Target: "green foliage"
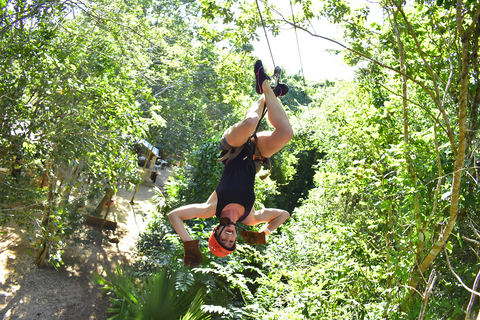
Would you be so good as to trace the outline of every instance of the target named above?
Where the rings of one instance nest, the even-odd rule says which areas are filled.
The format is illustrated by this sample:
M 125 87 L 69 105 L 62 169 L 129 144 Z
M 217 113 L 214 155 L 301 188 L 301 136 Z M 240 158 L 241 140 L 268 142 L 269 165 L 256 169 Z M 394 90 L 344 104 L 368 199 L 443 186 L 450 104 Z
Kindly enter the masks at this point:
M 184 164 L 174 174 L 159 207 L 159 214 L 142 236 L 135 271 L 118 269 L 100 281 L 111 291 L 117 317 L 149 317 L 153 305 L 165 300 L 173 301 L 202 284 L 207 292 L 205 309 L 220 319 L 334 319 L 417 319 L 422 300 L 406 289 L 413 284 L 420 293 L 425 289 L 422 278 L 433 269 L 440 277 L 430 298 L 425 318 L 463 318 L 470 295 L 452 274 L 453 270 L 470 286 L 478 273 L 479 188 L 478 179 L 479 122 L 478 3 L 474 1 L 424 1 L 384 4 L 384 22 L 368 24 L 369 7 L 355 9 L 342 1 L 292 3 L 302 7 L 295 16 L 296 25 L 308 27 L 312 19 L 322 16 L 345 27 L 345 61 L 357 67 L 356 83 L 337 82 L 305 83 L 300 75 L 284 76 L 291 89 L 289 95 L 281 98 L 294 125 L 295 139 L 273 158 L 273 175 L 257 182 L 257 207 L 280 207 L 294 213 L 288 222 L 268 238 L 267 245 L 251 247 L 239 240 L 237 253 L 221 260 L 210 255 L 206 243 L 216 219 L 188 221 L 187 230 L 198 240 L 206 261 L 191 273 L 182 266 L 183 247 L 164 215 L 176 206 L 206 201 L 220 178 L 222 166 L 216 163 L 219 133 L 240 119 L 253 96 L 252 47 L 260 22 L 255 2 L 230 1 L 162 1 L 127 3 L 121 1 L 72 3 L 15 1 L 1 2 L 0 56 L 0 164 L 7 172 L 0 181 L 0 223 L 17 222 L 39 249 L 38 265 L 48 261 L 60 265 L 64 239 L 78 226 L 80 207 L 110 187 L 125 186 L 138 179 L 131 145 L 144 137 L 160 149 L 163 158 Z M 268 30 L 281 36 L 280 26 L 289 18 L 277 15 L 275 4 L 265 4 L 261 9 Z M 417 271 L 450 225 L 445 252 L 440 251 L 421 274 Z M 183 306 L 183 319 L 201 318 L 201 297 L 187 294 L 192 311 Z M 457 4 L 463 18 L 458 21 L 454 8 Z M 458 155 L 465 140 L 465 159 Z M 458 193 L 452 188 L 460 181 Z
M 5 25 L 2 30 L 2 51 L 0 97 L 2 120 L 0 147 L 2 154 L 2 167 L 19 167 L 15 179 L 6 178 L 4 183 L 0 185 L 1 202 L 5 204 L 3 213 L 18 207 L 14 214 L 2 214 L 3 223 L 12 217 L 32 234 L 36 235 L 40 252 L 36 263 L 42 267 L 46 261 L 61 263 L 62 237 L 69 234 L 78 224 L 78 207 L 83 206 L 91 191 L 97 188 L 107 180 L 116 182 L 137 169 L 129 146 L 142 135 L 141 126 L 135 106 L 137 99 L 150 99 L 145 83 L 133 77 L 137 64 L 123 53 L 130 43 L 119 41 L 119 34 L 128 30 L 123 23 L 117 24 L 107 19 L 104 24 L 92 19 L 98 13 L 96 6 L 80 8 L 81 13 L 71 20 L 62 18 L 72 9 L 54 2 L 45 4 L 49 9 L 33 10 L 28 3 L 12 2 L 6 13 L 11 23 Z M 112 14 L 111 18 L 122 19 L 133 14 L 135 7 L 120 16 Z M 121 4 L 113 2 L 109 7 L 103 7 L 109 15 Z
M 180 243 L 178 237 L 174 236 L 174 231 L 169 222 L 164 216 L 155 216 L 153 220 L 145 231 L 140 236 L 137 247 L 139 258 L 135 263 L 135 268 L 144 272 L 150 272 L 157 268 L 162 268 L 166 266 L 170 266 L 175 265 L 175 268 L 180 268 L 183 262 L 181 259 L 183 255 L 183 247 Z
M 371 117 L 377 124 L 377 144 L 382 146 L 381 152 L 371 153 L 378 162 L 372 169 L 383 175 L 376 179 L 378 191 L 367 191 L 372 194 L 378 193 L 379 209 L 387 214 L 385 221 L 395 246 L 405 252 L 412 252 L 412 275 L 405 271 L 399 281 L 411 285 L 427 275 L 417 274 L 419 264 L 426 261 L 422 268 L 423 274 L 433 268 L 441 271 L 445 284 L 437 295 L 444 297 L 442 303 L 433 298 L 429 306 L 432 315 L 445 314 L 447 309 L 458 310 L 460 304 L 467 305 L 469 294 L 456 289 L 455 280 L 445 264 L 445 258 L 434 245 L 437 240 L 443 241 L 460 232 L 466 237 L 472 236 L 467 217 L 478 217 L 478 211 L 471 200 L 478 192 L 476 188 L 477 182 L 466 181 L 471 174 L 471 166 L 478 143 L 474 135 L 465 133 L 478 130 L 478 99 L 472 96 L 462 101 L 461 96 L 478 82 L 478 63 L 462 55 L 463 43 L 478 44 L 478 35 L 463 32 L 466 25 L 478 27 L 478 21 L 470 20 L 478 6 L 473 7 L 470 1 L 461 2 L 457 5 L 464 10 L 462 21 L 456 21 L 455 10 L 444 10 L 452 7 L 450 3 L 438 2 L 439 6 L 430 6 L 423 2 L 414 3 L 411 7 L 398 6 L 384 8 L 389 14 L 382 27 L 373 29 L 354 20 L 346 22 L 352 32 L 347 33 L 347 40 L 353 48 L 373 57 L 359 75 L 359 83 L 365 92 L 370 92 L 378 112 Z M 460 245 L 450 254 L 453 261 L 478 261 L 478 256 L 472 256 Z M 395 70 L 400 71 L 402 59 L 407 68 L 403 71 L 408 78 L 405 87 L 407 93 L 401 93 L 402 85 Z M 399 314 L 417 313 L 419 301 L 405 299 L 404 308 L 410 310 Z M 461 277 L 473 282 L 471 265 L 461 263 Z M 462 86 L 458 76 L 465 71 L 465 67 L 475 70 L 468 78 L 469 84 Z M 470 115 L 468 123 L 462 124 L 462 109 Z M 366 166 L 360 174 L 368 173 L 369 163 L 358 163 Z M 366 197 L 365 204 L 377 203 L 373 198 Z M 469 45 L 468 56 L 478 50 Z M 380 67 L 376 61 L 388 66 L 390 70 Z M 430 260 L 433 251 L 437 253 L 435 261 Z M 457 194 L 454 183 L 461 181 Z M 402 239 L 408 231 L 410 242 Z M 458 41 L 457 35 L 462 35 L 462 45 Z M 468 172 L 463 178 L 458 172 Z M 456 318 L 453 314 L 448 313 L 448 318 Z M 464 147 L 460 141 L 469 141 Z M 382 33 L 381 37 L 376 36 L 377 31 Z M 374 150 L 369 145 L 365 150 Z M 449 82 L 455 85 L 441 85 Z M 453 249 L 452 240 L 448 246 Z
M 296 134 L 294 138 L 282 153 L 281 151 L 279 156 L 275 156 L 272 177 L 278 185 L 278 191 L 272 196 L 266 199 L 266 207 L 276 207 L 281 208 L 289 212 L 293 212 L 307 196 L 310 189 L 314 187 L 315 168 L 319 159 L 324 155 L 316 149 L 311 150 L 305 149 L 301 142 L 301 134 Z M 287 157 L 279 161 L 278 157 Z
M 258 276 L 264 276 L 261 268 L 262 263 L 259 251 L 263 248 L 255 248 L 239 241 L 235 254 L 227 258 L 219 259 L 211 254 L 208 248 L 207 241 L 216 219 L 201 220 L 197 219 L 186 224 L 187 229 L 193 238 L 200 239 L 200 249 L 204 257 L 204 261 L 201 266 L 191 270 L 183 267 L 183 246 L 166 218 L 157 216 L 142 235 L 138 245 L 140 255 L 134 266 L 137 274 L 147 274 L 158 268 L 165 268 L 172 271 L 177 272 L 177 288 L 187 292 L 197 283 L 203 284 L 208 290 L 208 295 L 204 300 L 209 306 L 204 309 L 215 314 L 214 319 L 241 319 L 244 313 L 243 306 L 246 300 L 252 302 L 254 297 L 252 293 L 257 287 L 255 280 Z
M 165 43 L 166 48 L 161 50 L 152 57 L 154 63 L 147 75 L 155 78 L 146 80 L 155 83 L 152 87 L 152 92 L 156 99 L 154 103 L 146 103 L 141 106 L 145 110 L 145 116 L 161 114 L 165 126 L 160 126 L 153 121 L 149 125 L 149 140 L 160 149 L 162 156 L 176 158 L 190 154 L 196 147 L 199 141 L 206 140 L 224 129 L 224 125 L 234 122 L 242 111 L 238 108 L 245 106 L 246 94 L 252 90 L 251 86 L 253 75 L 246 76 L 245 65 L 253 66 L 253 59 L 245 59 L 242 52 L 230 52 L 227 60 L 220 50 L 210 43 L 211 39 L 202 39 L 201 43 L 192 42 L 193 33 L 190 38 L 173 36 L 174 42 Z M 171 29 L 181 33 L 193 27 L 181 24 Z
M 406 292 L 399 284 L 409 282 L 411 275 L 409 266 L 415 258 L 415 247 L 418 242 L 412 212 L 419 210 L 422 219 L 445 219 L 449 195 L 448 184 L 442 189 L 443 197 L 436 199 L 438 216 L 431 215 L 435 192 L 433 183 L 415 186 L 405 161 L 410 161 L 416 176 L 422 181 L 433 181 L 437 172 L 435 155 L 430 152 L 434 140 L 431 129 L 424 127 L 425 116 L 420 109 L 409 124 L 418 131 L 411 135 L 409 149 L 414 155 L 405 160 L 402 156 L 406 147 L 401 135 L 402 125 L 395 116 L 402 113 L 395 101 L 379 103 L 378 97 L 346 83 L 338 83 L 335 87 L 318 90 L 318 107 L 309 109 L 299 118 L 302 123 L 301 129 L 296 132 L 296 146 L 302 153 L 312 147 L 325 153 L 316 166 L 315 188 L 310 189 L 308 197 L 282 230 L 281 235 L 270 237 L 263 266 L 266 277 L 257 278 L 259 286 L 252 304 L 246 307 L 251 318 L 274 319 L 299 319 L 303 317 L 315 319 L 345 318 L 360 319 L 391 317 L 395 319 L 408 319 L 419 314 L 420 304 L 413 299 L 404 311 L 396 309 L 404 300 Z M 428 315 L 448 314 L 453 319 L 452 309 L 466 304 L 469 295 L 455 284 L 455 280 L 444 263 L 440 261 L 434 265 L 437 271 L 441 270 L 443 282 L 436 294 L 442 296 L 448 291 L 451 299 L 431 298 Z M 469 254 L 459 246 L 451 252 L 457 264 L 456 271 L 461 271 L 468 283 L 472 283 L 475 276 L 475 255 Z M 448 145 L 439 147 L 444 172 L 450 172 Z M 427 243 L 434 243 L 438 229 L 430 229 L 424 233 Z M 461 267 L 455 255 L 471 262 Z M 471 229 L 461 232 L 472 237 Z
M 202 307 L 206 293 L 204 286 L 198 284 L 192 285 L 186 291 L 181 288 L 181 273 L 171 271 L 166 268 L 152 272 L 151 274 L 146 274 L 140 277 L 130 269 L 123 266 L 118 265 L 114 271 L 105 270 L 107 276 L 103 277 L 98 274 L 94 276 L 93 281 L 102 286 L 102 290 L 110 296 L 110 300 L 113 305 L 107 312 L 115 314 L 111 319 L 199 319 L 211 319 L 211 316 L 202 311 Z
M 325 217 L 315 203 L 306 203 L 296 214 L 282 231 L 282 234 L 272 237 L 270 245 L 264 256 L 264 263 L 271 271 L 267 277 L 257 279 L 259 286 L 254 300 L 259 306 L 248 306 L 247 309 L 251 310 L 251 318 L 274 319 L 326 319 L 339 318 L 358 319 L 365 318 L 369 319 L 378 318 L 381 313 L 381 306 L 385 301 L 381 293 L 380 283 L 384 282 L 386 276 L 378 265 L 382 257 L 362 244 L 362 235 L 353 228 L 346 227 Z

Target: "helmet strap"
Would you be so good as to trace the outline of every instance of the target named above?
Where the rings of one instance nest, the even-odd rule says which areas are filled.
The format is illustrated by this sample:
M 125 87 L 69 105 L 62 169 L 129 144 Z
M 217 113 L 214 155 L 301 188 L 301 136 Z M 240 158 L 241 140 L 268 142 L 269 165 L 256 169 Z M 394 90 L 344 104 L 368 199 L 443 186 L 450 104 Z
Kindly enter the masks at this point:
M 224 224 L 220 224 L 217 228 L 217 230 L 215 230 L 214 235 L 215 238 L 218 242 L 219 240 L 219 236 L 223 231 L 226 227 L 228 225 Z
M 218 228 L 222 226 L 234 225 L 236 229 L 245 230 L 247 229 L 240 224 L 236 224 L 232 222 L 231 221 L 229 218 L 225 217 L 226 218 L 220 218 L 220 223 L 218 227 Z M 220 231 L 223 231 L 223 227 L 222 230 Z

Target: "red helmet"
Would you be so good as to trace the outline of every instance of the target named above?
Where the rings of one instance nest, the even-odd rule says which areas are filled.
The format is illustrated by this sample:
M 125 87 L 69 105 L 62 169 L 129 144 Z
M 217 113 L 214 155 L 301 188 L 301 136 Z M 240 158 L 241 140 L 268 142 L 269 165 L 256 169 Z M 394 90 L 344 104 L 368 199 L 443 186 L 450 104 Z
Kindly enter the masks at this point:
M 229 249 L 225 247 L 219 242 L 217 238 L 216 231 L 219 226 L 216 226 L 213 230 L 209 239 L 209 248 L 211 252 L 215 255 L 219 257 L 225 257 L 236 250 L 236 244 L 234 244 L 232 248 Z

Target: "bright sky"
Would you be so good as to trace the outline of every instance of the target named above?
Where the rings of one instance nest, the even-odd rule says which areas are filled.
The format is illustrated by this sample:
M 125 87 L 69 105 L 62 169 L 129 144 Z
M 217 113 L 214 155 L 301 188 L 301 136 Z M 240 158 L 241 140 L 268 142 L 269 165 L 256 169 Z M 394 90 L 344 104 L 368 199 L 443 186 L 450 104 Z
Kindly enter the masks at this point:
M 298 47 L 294 29 L 290 26 L 286 26 L 275 39 L 267 30 L 268 41 L 270 44 L 275 64 L 281 66 L 289 74 L 295 74 L 301 70 L 300 57 L 303 66 L 303 71 L 306 79 L 314 81 L 327 79 L 331 80 L 340 79 L 353 79 L 353 69 L 342 62 L 342 55 L 336 55 L 325 51 L 329 49 L 342 50 L 340 46 L 327 40 L 312 36 L 304 31 L 297 29 L 298 41 Z M 254 44 L 255 47 L 254 54 L 261 59 L 267 71 L 272 73 L 274 67 L 263 27 L 257 31 L 261 38 L 260 41 Z M 330 24 L 326 21 L 319 21 L 314 24 L 315 34 L 334 39 L 342 43 L 342 30 Z M 277 1 L 283 16 L 287 17 L 291 15 L 291 11 L 289 1 Z M 368 2 L 375 20 L 381 21 L 381 12 L 378 6 L 372 8 L 373 4 Z M 368 3 L 366 0 L 349 0 L 355 6 L 362 6 Z M 259 8 L 263 9 L 262 4 Z

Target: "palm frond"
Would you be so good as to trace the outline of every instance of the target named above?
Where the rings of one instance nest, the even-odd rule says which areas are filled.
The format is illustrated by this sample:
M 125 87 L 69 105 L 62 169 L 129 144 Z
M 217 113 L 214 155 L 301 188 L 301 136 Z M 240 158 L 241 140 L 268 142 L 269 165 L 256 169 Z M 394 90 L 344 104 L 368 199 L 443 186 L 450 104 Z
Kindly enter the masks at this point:
M 201 308 L 204 303 L 203 299 L 206 295 L 206 291 L 205 287 L 199 284 L 194 284 L 194 277 L 188 271 L 177 272 L 171 271 L 165 268 L 139 278 L 133 271 L 124 266 L 117 265 L 114 271 L 105 270 L 106 276 L 95 275 L 93 281 L 103 286 L 103 290 L 108 292 L 111 295 L 110 300 L 113 306 L 107 311 L 115 314 L 112 319 L 173 320 L 180 319 L 197 320 L 210 319 L 210 315 Z

